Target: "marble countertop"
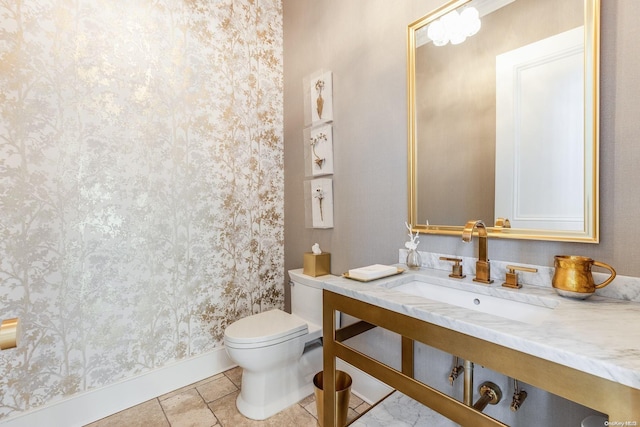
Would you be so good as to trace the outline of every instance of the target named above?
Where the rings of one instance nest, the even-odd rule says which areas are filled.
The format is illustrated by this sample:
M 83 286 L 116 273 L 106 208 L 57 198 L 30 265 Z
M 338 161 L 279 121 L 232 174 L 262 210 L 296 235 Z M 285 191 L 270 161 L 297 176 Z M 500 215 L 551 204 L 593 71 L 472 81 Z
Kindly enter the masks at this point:
M 582 301 L 558 296 L 552 288 L 525 285 L 520 289 L 509 289 L 501 286 L 501 282 L 485 285 L 473 282 L 471 275 L 463 279 L 450 279 L 446 271 L 423 268 L 419 270 L 410 270 L 398 275 L 365 283 L 331 275 L 315 278 L 323 282 L 325 288 L 333 292 L 372 304 L 491 342 L 570 367 L 635 388 L 640 389 L 640 303 L 608 298 L 596 295 Z M 534 324 L 525 323 L 400 292 L 388 287 L 393 284 L 411 282 L 417 276 L 421 276 L 423 281 L 430 281 L 450 287 L 551 308 L 544 318 Z

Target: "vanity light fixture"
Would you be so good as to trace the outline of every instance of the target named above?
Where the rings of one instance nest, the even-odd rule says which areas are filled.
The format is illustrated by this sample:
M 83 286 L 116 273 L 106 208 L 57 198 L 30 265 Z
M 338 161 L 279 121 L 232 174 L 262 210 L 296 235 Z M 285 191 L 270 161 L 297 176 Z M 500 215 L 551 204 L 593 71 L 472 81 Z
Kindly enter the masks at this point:
M 468 7 L 460 12 L 456 10 L 450 12 L 443 16 L 439 19 L 432 22 L 428 27 L 427 34 L 436 46 L 443 46 L 450 42 L 454 45 L 464 42 L 466 38 L 474 35 L 480 30 L 481 26 L 478 10 L 473 7 Z

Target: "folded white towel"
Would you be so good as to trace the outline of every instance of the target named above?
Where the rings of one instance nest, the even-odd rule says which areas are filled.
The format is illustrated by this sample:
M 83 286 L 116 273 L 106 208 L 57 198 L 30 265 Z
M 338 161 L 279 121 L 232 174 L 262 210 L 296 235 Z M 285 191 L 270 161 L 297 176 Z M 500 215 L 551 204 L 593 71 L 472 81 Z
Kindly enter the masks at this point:
M 391 275 L 397 273 L 397 267 L 390 266 L 378 264 L 368 266 L 349 270 L 349 277 L 361 280 L 371 280 Z

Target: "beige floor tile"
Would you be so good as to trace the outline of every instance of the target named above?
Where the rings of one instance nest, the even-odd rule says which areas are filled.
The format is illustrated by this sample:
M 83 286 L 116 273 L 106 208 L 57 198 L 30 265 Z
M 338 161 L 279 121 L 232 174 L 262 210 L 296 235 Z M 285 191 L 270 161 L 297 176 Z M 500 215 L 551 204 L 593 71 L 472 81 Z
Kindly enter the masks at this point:
M 266 420 L 266 426 L 275 427 L 319 427 L 316 419 L 298 404 L 295 404 Z
M 214 401 L 238 390 L 238 388 L 227 376 L 223 375 L 213 380 L 200 385 L 196 388 L 203 398 L 205 402 L 209 403 Z
M 364 401 L 356 395 L 352 393 L 350 395 L 349 403 L 349 407 L 351 408 L 355 408 L 362 404 Z
M 213 376 L 183 387 L 163 395 L 159 396 L 158 399 L 163 400 L 172 397 L 185 391 L 199 386 L 224 376 L 224 373 L 220 373 Z
M 315 396 L 314 392 L 299 402 L 300 405 L 304 407 L 305 406 L 310 403 L 315 402 Z
M 212 411 L 223 427 L 249 427 L 266 426 L 265 422 L 252 420 L 246 418 L 237 410 L 236 403 L 236 399 L 239 392 L 234 392 L 209 404 L 209 407 Z
M 371 408 L 371 405 L 365 402 L 363 402 L 355 408 L 354 409 L 358 414 L 362 414 L 367 411 Z
M 318 415 L 317 411 L 317 407 L 314 400 L 314 402 L 310 403 L 302 408 L 304 409 L 312 416 L 314 420 L 317 420 Z M 351 422 L 353 420 L 359 416 L 360 414 L 353 409 L 349 407 L 347 414 L 347 423 Z M 301 405 L 297 405 L 295 406 L 299 406 Z M 309 424 L 312 425 L 314 424 Z
M 305 410 L 310 413 L 313 417 L 317 419 L 318 416 L 317 411 L 317 407 L 315 399 L 313 399 L 313 401 L 307 403 L 303 405 L 302 405 Z
M 317 419 L 318 417 L 318 408 L 316 405 L 316 398 L 315 393 L 306 397 L 299 402 L 297 404 L 301 406 L 315 418 Z
M 172 392 L 89 425 L 88 427 L 210 427 L 317 427 L 317 410 L 314 393 L 308 396 L 298 403 L 263 421 L 250 420 L 241 415 L 235 405 L 241 383 L 242 369 L 235 368 Z M 361 413 L 366 411 L 370 406 L 352 393 L 350 400 L 350 408 L 348 414 L 348 422 L 354 419 Z
M 211 403 L 209 406 L 220 421 L 221 426 L 226 427 L 318 427 L 316 419 L 298 404 L 292 406 L 265 420 L 260 421 L 248 419 L 238 412 L 235 403 L 238 392 L 235 392 Z
M 190 389 L 160 402 L 172 427 L 210 427 L 218 425 L 218 421 L 196 389 Z
M 360 415 L 360 414 L 355 411 L 354 409 L 350 408 L 349 407 L 347 414 L 347 424 L 351 422 Z
M 231 369 L 224 372 L 224 376 L 225 375 L 239 388 L 241 388 L 242 368 L 238 367 L 236 367 Z
M 349 423 L 358 416 L 363 413 L 372 406 L 365 402 L 360 398 L 351 393 L 349 405 L 350 406 L 347 415 L 347 419 Z M 301 406 L 315 418 L 317 419 L 318 415 L 317 411 L 317 407 L 314 394 L 309 396 L 298 403 Z
M 90 424 L 86 427 L 120 427 L 124 426 L 131 427 L 147 427 L 151 426 L 158 427 L 169 427 L 170 425 L 166 418 L 162 409 L 157 399 L 153 399 L 100 420 Z

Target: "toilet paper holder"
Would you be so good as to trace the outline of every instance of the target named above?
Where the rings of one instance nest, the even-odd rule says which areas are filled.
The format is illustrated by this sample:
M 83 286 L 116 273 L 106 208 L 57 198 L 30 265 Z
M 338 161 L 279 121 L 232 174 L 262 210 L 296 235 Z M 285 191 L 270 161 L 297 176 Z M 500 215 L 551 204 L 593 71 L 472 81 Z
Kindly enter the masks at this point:
M 0 350 L 4 350 L 17 347 L 19 339 L 20 322 L 18 318 L 12 318 L 3 320 L 0 325 Z

